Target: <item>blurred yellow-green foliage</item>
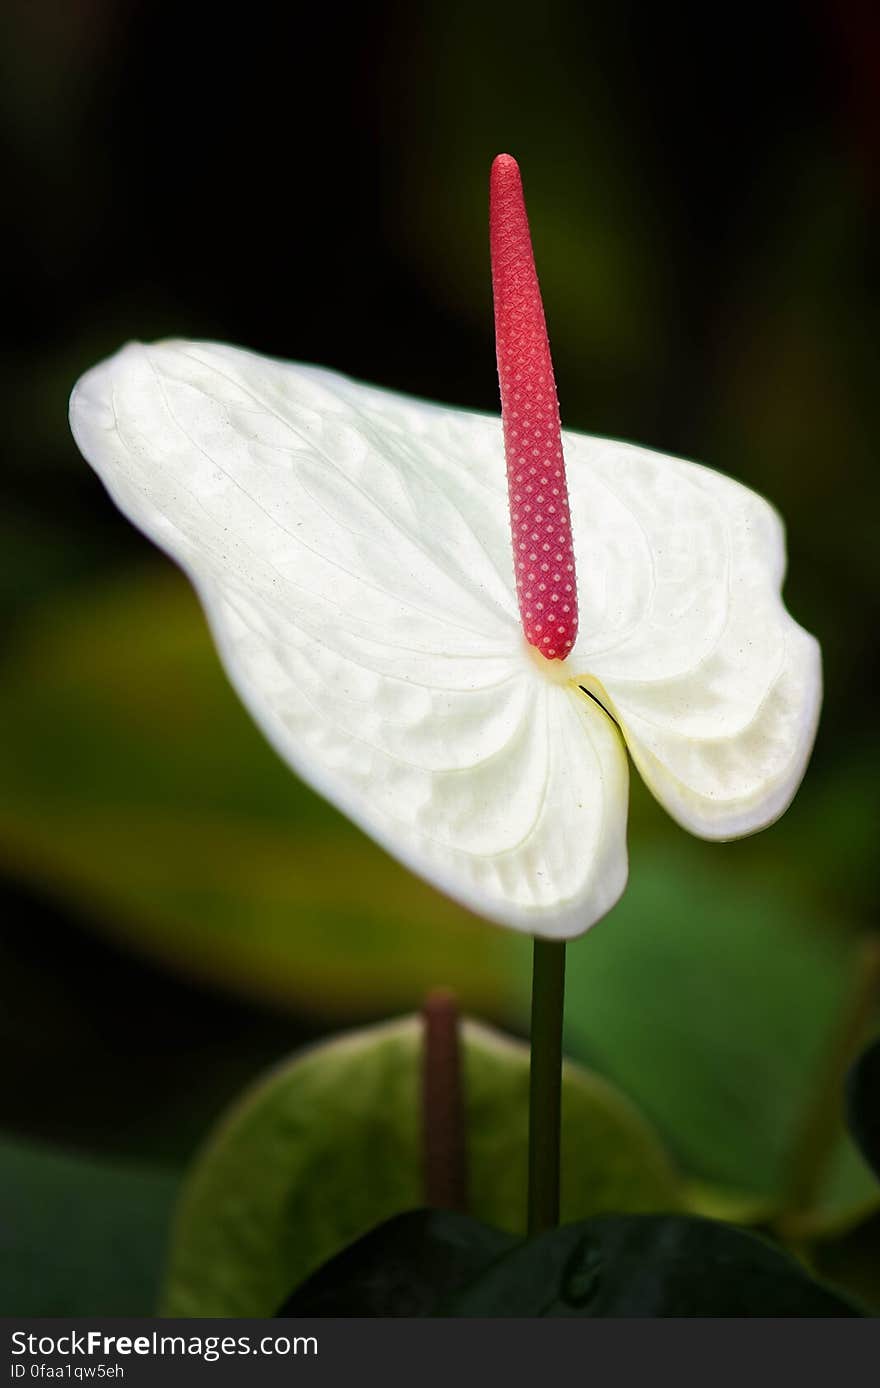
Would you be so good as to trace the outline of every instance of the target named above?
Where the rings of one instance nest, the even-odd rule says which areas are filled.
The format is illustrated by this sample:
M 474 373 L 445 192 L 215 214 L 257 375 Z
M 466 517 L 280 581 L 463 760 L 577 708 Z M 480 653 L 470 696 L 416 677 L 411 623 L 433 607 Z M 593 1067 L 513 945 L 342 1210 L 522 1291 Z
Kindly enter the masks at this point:
M 510 149 L 523 168 L 565 423 L 706 461 L 767 494 L 788 521 L 791 611 L 823 642 L 827 699 L 815 755 L 799 799 L 781 823 L 753 840 L 721 847 L 690 840 L 636 786 L 631 825 L 632 888 L 619 908 L 571 951 L 567 1044 L 637 1098 L 692 1174 L 764 1195 L 784 1183 L 792 1132 L 821 1065 L 853 969 L 851 942 L 876 923 L 877 607 L 876 316 L 868 293 L 877 209 L 877 18 L 861 0 L 740 6 L 723 17 L 701 5 L 440 3 L 329 7 L 253 3 L 231 24 L 216 10 L 134 0 L 13 0 L 0 91 L 14 240 L 4 321 L 5 447 L 2 547 L 4 770 L 0 806 L 6 901 L 0 944 L 1 1127 L 12 1144 L 0 1161 L 62 1183 L 51 1156 L 20 1145 L 36 1141 L 149 1168 L 158 1209 L 207 1123 L 248 1076 L 301 1041 L 362 1020 L 414 1009 L 431 983 L 452 984 L 469 1009 L 517 1030 L 525 1024 L 528 944 L 470 919 L 393 863 L 275 761 L 225 683 L 195 601 L 180 575 L 117 515 L 67 435 L 66 400 L 76 375 L 127 338 L 180 334 L 232 341 L 443 401 L 493 410 L 496 396 L 487 259 L 486 178 L 492 155 Z M 6 1244 L 20 1260 L 38 1235 L 12 1207 Z M 864 1183 L 850 1155 L 835 1178 L 850 1200 Z M 147 1257 L 133 1305 L 155 1275 Z

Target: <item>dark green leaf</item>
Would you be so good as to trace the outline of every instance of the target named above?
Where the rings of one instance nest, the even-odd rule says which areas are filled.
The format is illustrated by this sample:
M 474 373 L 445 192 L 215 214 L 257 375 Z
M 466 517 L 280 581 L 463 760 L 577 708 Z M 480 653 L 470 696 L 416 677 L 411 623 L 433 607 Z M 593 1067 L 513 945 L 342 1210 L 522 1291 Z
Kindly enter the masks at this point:
M 709 1220 L 678 1216 L 606 1216 L 567 1226 L 520 1244 L 492 1264 L 467 1287 L 438 1305 L 438 1315 L 479 1317 L 850 1317 L 862 1314 L 841 1296 L 812 1280 L 795 1261 L 758 1236 Z
M 440 1298 L 461 1287 L 513 1244 L 515 1238 L 469 1218 L 449 1212 L 419 1210 L 390 1219 L 333 1258 L 294 1292 L 277 1314 L 284 1316 L 380 1316 L 413 1317 L 431 1315 Z
M 816 1274 L 833 1282 L 850 1293 L 875 1312 L 880 1315 L 880 1208 L 875 1207 L 873 1211 L 831 1235 L 825 1234 L 810 1245 L 810 1262 Z
M 863 1052 L 850 1071 L 847 1083 L 847 1114 L 850 1129 L 862 1153 L 880 1180 L 880 1037 Z

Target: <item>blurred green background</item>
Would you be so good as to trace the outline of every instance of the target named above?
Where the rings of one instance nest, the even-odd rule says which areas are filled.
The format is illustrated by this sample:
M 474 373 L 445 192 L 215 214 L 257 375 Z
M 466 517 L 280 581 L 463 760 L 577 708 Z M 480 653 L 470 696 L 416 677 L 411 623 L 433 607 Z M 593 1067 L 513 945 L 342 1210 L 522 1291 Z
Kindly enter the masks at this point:
M 0 1262 L 20 1304 L 64 1310 L 72 1278 L 91 1309 L 143 1310 L 152 1294 L 178 1172 L 217 1114 L 245 1081 L 294 1046 L 360 1021 L 415 1009 L 431 984 L 452 984 L 468 1009 L 522 1033 L 527 1013 L 528 943 L 472 920 L 400 869 L 278 764 L 228 689 L 187 584 L 114 510 L 67 434 L 66 396 L 79 373 L 130 337 L 205 336 L 327 366 L 403 391 L 484 410 L 496 407 L 486 222 L 487 168 L 498 150 L 514 152 L 523 169 L 565 424 L 708 462 L 768 495 L 789 526 L 789 608 L 823 642 L 827 694 L 817 748 L 801 794 L 782 822 L 755 839 L 720 847 L 689 839 L 634 785 L 630 890 L 613 914 L 571 949 L 568 1049 L 618 1082 L 655 1122 L 688 1175 L 765 1196 L 785 1186 L 793 1137 L 857 970 L 856 941 L 875 925 L 878 761 L 876 323 L 869 290 L 878 198 L 878 17 L 866 0 L 735 7 L 493 3 L 248 6 L 232 24 L 214 7 L 128 0 L 12 0 L 0 80 L 7 205 L 14 213 L 2 338 L 6 428 L 2 507 L 4 752 L 0 812 L 5 895 L 0 941 Z M 851 1203 L 869 1187 L 852 1154 L 843 1154 L 824 1198 Z

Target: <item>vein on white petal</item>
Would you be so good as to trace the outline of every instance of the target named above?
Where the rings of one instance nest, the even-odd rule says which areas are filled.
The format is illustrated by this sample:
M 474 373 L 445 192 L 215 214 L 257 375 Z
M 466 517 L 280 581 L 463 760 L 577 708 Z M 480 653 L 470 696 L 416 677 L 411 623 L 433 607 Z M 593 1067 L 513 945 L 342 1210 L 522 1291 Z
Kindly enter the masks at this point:
M 367 506 L 379 512 L 386 522 L 418 550 L 423 560 L 437 572 L 441 572 L 434 555 L 429 553 L 419 538 L 401 524 L 399 518 L 391 515 L 352 478 L 344 472 L 319 439 L 311 438 L 304 434 L 294 419 L 284 416 L 264 397 L 257 395 L 252 386 L 233 381 L 213 363 L 209 369 L 238 388 L 245 390 L 259 407 L 273 416 L 311 452 L 319 454 L 333 471 L 341 485 L 357 493 Z M 478 587 L 463 587 L 461 574 L 453 575 L 445 567 L 442 571 L 445 580 L 455 582 L 466 591 L 469 599 L 475 600 L 491 614 L 509 616 L 509 612 L 498 609 L 495 604 L 488 606 L 486 592 Z M 381 458 L 387 442 L 381 435 L 376 436 L 371 426 L 370 432 L 374 434 L 377 456 Z M 184 428 L 176 418 L 163 389 L 163 397 L 170 415 L 181 429 Z M 332 514 L 322 507 L 336 525 L 343 525 L 338 515 Z M 282 526 L 290 536 L 309 548 L 301 539 Z M 204 365 L 208 364 L 185 352 L 181 352 Z M 151 363 L 155 369 L 153 354 L 149 353 Z M 274 520 L 270 513 L 266 511 L 267 519 Z M 451 625 L 456 625 L 446 616 L 445 620 Z M 417 608 L 413 609 L 423 615 L 428 615 Z M 206 455 L 217 466 L 216 460 Z M 482 545 L 480 551 L 487 557 Z
M 528 714 L 528 706 L 525 702 L 516 724 L 508 738 L 489 752 L 470 761 L 453 764 L 430 764 L 415 761 L 390 747 L 353 730 L 348 724 L 329 712 L 328 701 L 319 702 L 319 694 L 313 689 L 309 692 L 302 677 L 308 673 L 308 665 L 303 661 L 301 676 L 297 683 L 297 693 L 321 719 L 324 724 L 333 728 L 349 742 L 370 748 L 402 766 L 408 767 L 415 771 L 447 776 L 473 772 L 477 767 L 485 767 L 508 751 L 510 743 L 524 727 Z M 491 689 L 514 683 L 523 691 L 527 682 L 522 672 L 512 673 L 497 686 L 488 686 Z M 394 729 L 399 733 L 409 726 L 401 720 L 395 721 L 383 717 L 380 724 Z M 354 704 L 355 711 L 364 706 L 345 697 L 344 702 Z M 486 692 L 484 687 L 468 692 L 473 694 Z M 340 697 L 337 691 L 335 695 L 337 702 Z
M 402 601 L 401 593 L 393 594 L 365 577 L 353 571 L 339 561 L 315 549 L 274 515 L 219 462 L 216 456 L 203 447 L 183 424 L 171 405 L 152 356 L 148 353 L 148 359 L 169 418 L 190 445 L 204 456 L 251 505 L 255 506 L 275 528 L 279 530 L 298 547 L 306 551 L 322 562 L 338 570 L 359 584 L 370 589 L 392 602 Z M 467 631 L 469 635 L 474 635 L 473 629 L 465 627 L 446 616 L 435 612 L 428 613 L 407 597 L 406 606 L 417 615 L 444 623 L 454 629 Z M 339 517 L 333 517 L 334 523 L 340 527 Z M 475 633 L 490 638 L 487 633 Z
M 425 437 L 424 420 L 430 418 L 456 432 L 460 421 L 464 421 L 471 435 L 468 441 L 469 451 L 473 452 L 473 430 L 492 434 L 494 452 L 500 460 L 502 447 L 500 421 L 495 417 L 471 411 L 452 410 L 436 403 L 394 396 L 389 391 L 357 383 L 319 367 L 299 366 L 297 371 L 320 384 L 331 398 L 342 398 L 356 408 L 361 425 L 374 441 L 377 453 L 381 454 L 389 443 L 389 408 L 400 412 L 403 418 L 393 420 L 393 437 L 405 452 L 400 461 L 405 464 L 405 480 L 408 487 L 414 468 L 422 484 L 425 480 L 419 468 L 420 459 L 412 456 L 410 434 L 415 431 L 422 442 L 421 454 L 441 454 L 448 469 L 453 469 L 471 490 L 475 488 L 488 494 L 496 516 L 506 515 L 506 492 L 503 467 L 496 470 L 498 481 L 490 482 L 473 464 L 472 457 L 466 462 Z M 502 611 L 516 615 L 513 599 L 512 561 L 507 530 L 503 525 L 498 531 L 504 563 L 499 565 L 493 552 L 485 551 L 492 562 L 507 600 Z M 457 502 L 445 490 L 434 494 L 453 509 L 480 549 L 485 549 L 487 536 L 478 534 Z M 415 519 L 424 513 L 412 499 L 410 494 L 410 510 Z M 384 411 L 378 422 L 374 418 L 374 408 L 381 404 Z M 202 365 L 210 365 L 189 350 L 187 354 Z

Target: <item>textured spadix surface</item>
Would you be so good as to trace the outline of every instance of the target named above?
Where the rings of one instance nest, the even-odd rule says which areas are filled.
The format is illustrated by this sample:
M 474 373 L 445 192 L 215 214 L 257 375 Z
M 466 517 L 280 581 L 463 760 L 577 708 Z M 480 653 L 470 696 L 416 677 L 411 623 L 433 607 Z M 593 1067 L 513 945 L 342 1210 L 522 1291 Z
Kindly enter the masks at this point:
M 780 596 L 785 551 L 781 523 L 767 502 L 716 472 L 636 447 L 571 433 L 564 436 L 580 601 L 579 637 L 566 662 L 545 660 L 528 646 L 520 628 L 512 562 L 500 421 L 366 387 L 328 371 L 274 361 L 234 348 L 190 341 L 130 346 L 83 377 L 70 402 L 73 435 L 123 512 L 185 568 L 200 594 L 227 671 L 256 720 L 288 763 L 396 856 L 476 912 L 501 923 L 548 936 L 576 936 L 609 910 L 626 881 L 627 764 L 624 740 L 651 790 L 675 818 L 698 835 L 723 839 L 759 829 L 783 812 L 800 781 L 812 743 L 821 695 L 818 645 L 786 612 Z

